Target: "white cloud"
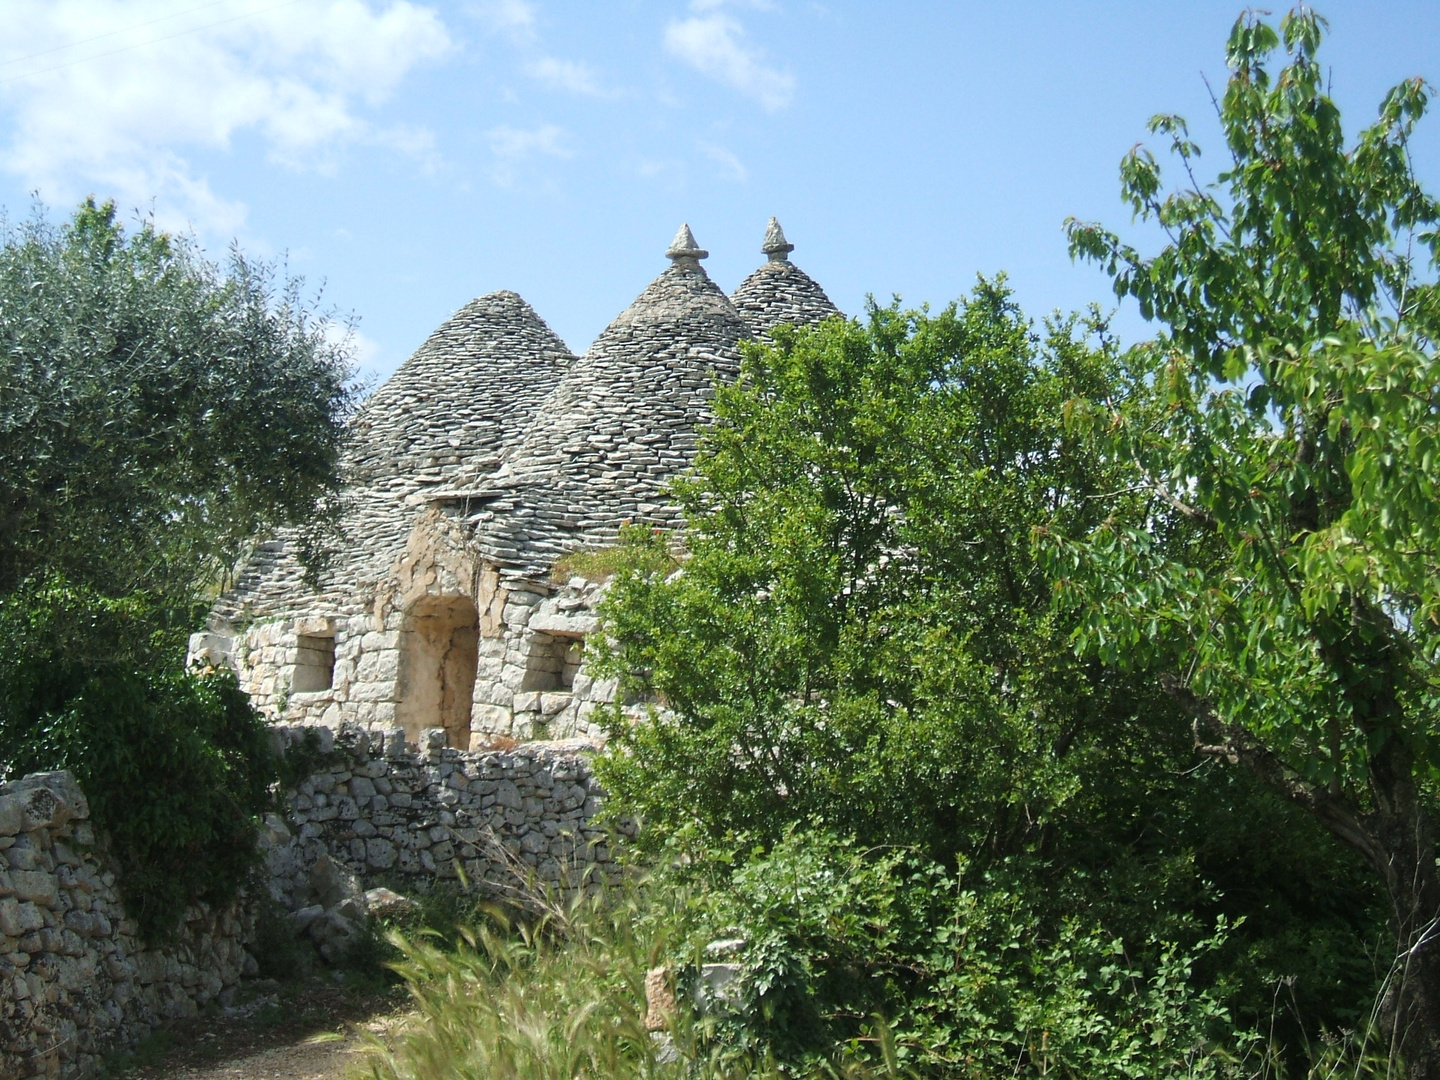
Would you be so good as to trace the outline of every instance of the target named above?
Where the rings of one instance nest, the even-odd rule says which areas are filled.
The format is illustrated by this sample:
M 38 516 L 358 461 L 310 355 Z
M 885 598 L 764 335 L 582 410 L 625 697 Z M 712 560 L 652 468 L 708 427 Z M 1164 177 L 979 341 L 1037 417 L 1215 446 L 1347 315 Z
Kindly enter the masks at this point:
M 613 96 L 601 84 L 595 72 L 586 64 L 562 60 L 551 57 L 542 57 L 526 65 L 526 70 L 533 78 L 552 87 L 588 96 L 601 97 Z
M 775 10 L 775 5 L 769 0 L 691 0 L 690 7 L 692 11 L 700 12 L 718 10 L 726 6 L 739 6 L 767 12 Z
M 667 51 L 699 71 L 726 84 L 757 101 L 768 111 L 775 111 L 790 103 L 795 81 L 792 75 L 764 63 L 762 53 L 746 43 L 744 27 L 735 19 L 718 11 L 708 14 L 696 14 L 686 19 L 673 21 L 665 28 L 664 43 Z M 702 0 L 699 13 L 717 7 Z
M 499 32 L 518 40 L 526 41 L 534 38 L 536 24 L 535 5 L 527 0 L 474 0 L 468 7 L 492 32 Z
M 748 171 L 743 163 L 734 153 L 721 146 L 700 140 L 697 145 L 703 154 L 722 167 L 736 180 L 744 184 L 748 179 Z
M 565 159 L 572 157 L 573 153 L 563 142 L 566 132 L 554 124 L 543 124 L 529 131 L 502 124 L 486 133 L 497 161 L 493 174 L 497 183 L 506 186 L 514 184 L 520 163 L 537 156 Z
M 162 225 L 189 221 L 202 231 L 232 234 L 244 220 L 244 205 L 215 193 L 186 157 L 197 152 L 227 150 L 241 134 L 258 134 L 271 161 L 299 169 L 328 169 L 345 146 L 365 141 L 423 157 L 434 154 L 425 132 L 374 128 L 363 113 L 387 100 L 410 71 L 451 51 L 450 35 L 433 9 L 403 0 L 330 0 L 267 6 L 232 0 L 200 9 L 177 0 L 6 0 L 6 50 L 18 58 L 0 64 L 0 109 L 9 114 L 10 139 L 0 147 L 0 166 L 53 200 L 70 200 L 91 190 L 143 205 L 155 198 Z

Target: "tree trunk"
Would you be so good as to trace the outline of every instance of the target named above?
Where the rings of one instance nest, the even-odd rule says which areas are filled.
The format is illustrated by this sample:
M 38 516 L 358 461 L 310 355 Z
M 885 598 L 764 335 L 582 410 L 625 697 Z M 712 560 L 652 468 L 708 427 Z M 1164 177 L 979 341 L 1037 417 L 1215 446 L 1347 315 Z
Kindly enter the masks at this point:
M 1440 1080 L 1440 876 L 1437 872 L 1434 824 L 1414 781 L 1414 756 L 1400 734 L 1390 734 L 1368 760 L 1369 810 L 1364 811 L 1342 793 L 1312 785 L 1241 725 L 1222 722 L 1209 702 L 1197 697 L 1179 678 L 1162 676 L 1161 685 L 1193 718 L 1197 751 L 1246 765 L 1262 781 L 1307 810 L 1337 838 L 1360 853 L 1384 883 L 1390 910 L 1390 926 L 1396 947 L 1393 966 L 1385 983 L 1379 1011 L 1380 1027 L 1387 1040 L 1387 1051 L 1403 1060 L 1409 1080 Z M 1383 709 L 1367 708 L 1367 716 L 1394 716 L 1398 711 L 1392 692 L 1377 694 Z M 1208 742 L 1201 733 L 1218 735 L 1218 741 Z
M 1374 840 L 1370 851 L 1363 852 L 1382 877 L 1390 904 L 1390 923 L 1396 946 L 1395 961 L 1382 998 L 1381 1023 L 1390 1041 L 1389 1049 L 1404 1060 L 1410 1080 L 1440 1080 L 1440 877 L 1436 873 L 1434 827 L 1423 806 L 1414 781 L 1412 754 L 1398 737 L 1392 737 L 1372 756 L 1369 781 L 1375 808 L 1363 816 L 1362 825 Z

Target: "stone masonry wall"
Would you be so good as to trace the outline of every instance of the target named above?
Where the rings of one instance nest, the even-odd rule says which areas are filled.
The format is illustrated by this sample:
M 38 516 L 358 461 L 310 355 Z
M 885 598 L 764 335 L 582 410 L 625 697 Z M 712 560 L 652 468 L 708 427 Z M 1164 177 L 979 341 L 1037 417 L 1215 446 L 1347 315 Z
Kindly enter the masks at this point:
M 243 946 L 252 927 L 239 908 L 218 912 L 198 905 L 189 910 L 176 941 L 161 947 L 147 948 L 121 906 L 114 873 L 96 847 L 84 795 L 69 773 L 40 773 L 0 786 L 0 1078 L 44 1077 L 65 1080 L 94 1073 L 104 1052 L 132 1043 L 164 1020 L 195 1015 L 199 1008 L 216 999 L 224 1002 L 243 974 L 255 974 L 255 962 Z
M 481 613 L 468 737 L 450 739 L 455 748 L 481 750 L 498 739 L 601 739 L 604 733 L 591 716 L 597 706 L 615 700 L 615 681 L 594 679 L 585 666 L 584 643 L 599 625 L 593 613 L 604 587 L 577 577 L 562 585 L 541 581 L 503 582 L 493 575 L 477 589 L 472 583 L 476 575 L 426 567 L 426 577 L 412 595 L 423 596 L 429 588 L 442 595 L 473 596 Z M 232 639 L 197 633 L 190 644 L 192 661 L 231 665 L 252 702 L 274 722 L 325 725 L 334 729 L 350 722 L 378 732 L 397 725 L 397 710 L 409 687 L 402 675 L 407 638 L 407 606 L 414 598 L 397 584 L 386 592 L 398 598 L 380 612 L 337 617 L 284 619 L 254 623 Z M 293 689 L 303 639 L 314 634 L 334 641 L 334 669 L 330 688 L 300 693 Z M 410 569 L 404 560 L 397 574 Z M 407 732 L 413 742 L 419 729 Z
M 424 751 L 404 741 L 402 731 L 371 732 L 347 724 L 336 734 L 323 727 L 275 728 L 277 738 L 289 753 L 316 753 L 325 762 L 288 794 L 285 818 L 271 817 L 265 840 L 266 866 L 273 895 L 287 909 L 298 912 L 311 902 L 313 868 L 323 855 L 351 872 L 365 885 L 387 885 L 403 893 L 460 877 L 498 896 L 513 895 L 530 876 L 536 884 L 566 891 L 617 879 L 607 830 L 591 823 L 603 796 L 590 770 L 590 746 L 581 742 L 524 744 L 505 751 L 463 752 L 445 747 L 443 731 L 427 730 Z M 633 825 L 620 822 L 616 833 L 633 836 Z
M 633 835 L 633 823 L 619 822 L 613 833 L 592 823 L 603 796 L 590 770 L 590 745 L 578 741 L 524 744 L 504 751 L 462 752 L 445 747 L 443 730 L 426 730 L 423 750 L 403 739 L 403 731 L 373 732 L 345 723 L 337 732 L 322 726 L 276 727 L 275 738 L 286 754 L 304 754 L 310 773 L 286 794 L 283 814 L 269 814 L 262 834 L 263 876 L 274 899 L 303 922 L 322 917 L 316 902 L 316 875 L 334 865 L 361 882 L 413 893 L 460 876 L 495 896 L 512 899 L 538 887 L 568 892 L 618 880 L 610 839 Z M 198 905 L 189 910 L 175 942 L 147 948 L 121 904 L 114 873 L 98 849 L 84 795 L 69 773 L 42 773 L 0 786 L 0 1077 L 76 1080 L 95 1073 L 104 1053 L 131 1044 L 165 1020 L 188 1017 L 215 1000 L 226 1005 L 242 977 L 258 974 L 249 951 L 256 915 L 241 903 L 220 913 Z

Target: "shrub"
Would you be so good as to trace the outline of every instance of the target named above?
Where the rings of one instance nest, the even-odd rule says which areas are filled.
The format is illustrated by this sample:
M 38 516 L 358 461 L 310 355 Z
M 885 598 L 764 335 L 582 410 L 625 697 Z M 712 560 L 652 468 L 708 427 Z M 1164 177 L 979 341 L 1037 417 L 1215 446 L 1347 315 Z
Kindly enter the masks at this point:
M 168 610 L 142 595 L 113 600 L 53 577 L 0 599 L 0 766 L 9 777 L 49 769 L 71 769 L 88 797 L 95 826 L 103 833 L 116 860 L 126 907 L 148 940 L 164 938 L 174 930 L 185 907 L 196 899 L 220 905 L 232 899 L 256 860 L 256 819 L 270 804 L 275 763 L 264 724 L 230 673 L 189 674 L 179 671 L 176 628 L 185 626 L 189 612 Z
M 1223 1075 L 1244 1058 L 1251 1073 L 1265 1065 L 1254 1037 L 1236 1032 L 1220 1002 L 1191 976 L 1194 962 L 1223 943 L 1226 926 L 1181 940 L 1122 943 L 1080 913 L 1053 934 L 998 873 L 969 879 L 897 849 L 868 849 L 822 832 L 795 828 L 770 850 L 674 841 L 654 871 L 598 896 L 583 896 L 518 926 L 491 912 L 464 930 L 454 949 L 431 933 L 390 935 L 416 1010 L 412 1022 L 371 1049 L 370 1074 L 380 1080 L 488 1077 L 660 1077 L 1067 1076 Z M 679 1003 L 661 1037 L 646 1032 L 645 973 L 666 966 Z M 705 991 L 702 965 L 719 961 L 737 965 L 729 990 Z M 744 943 L 719 957 L 706 947 L 724 937 Z
M 1082 910 L 1052 925 L 1001 868 L 983 873 L 950 872 L 931 861 L 897 848 L 865 848 L 822 831 L 795 828 L 773 847 L 737 856 L 692 853 L 674 862 L 678 871 L 715 875 L 703 889 L 689 951 L 691 970 L 703 954 L 695 945 L 721 937 L 740 939 L 735 1007 L 715 1035 L 752 1055 L 819 1072 L 843 1046 L 852 1058 L 883 1067 L 877 1017 L 883 1017 L 897 1062 L 924 1075 L 1047 1075 L 1053 1072 L 1078 1076 L 1213 1075 L 1254 1045 L 1255 1037 L 1237 1032 L 1217 992 L 1191 976 L 1197 962 L 1223 945 L 1229 929 L 1223 921 L 1209 934 L 1193 929 L 1174 940 L 1123 941 Z

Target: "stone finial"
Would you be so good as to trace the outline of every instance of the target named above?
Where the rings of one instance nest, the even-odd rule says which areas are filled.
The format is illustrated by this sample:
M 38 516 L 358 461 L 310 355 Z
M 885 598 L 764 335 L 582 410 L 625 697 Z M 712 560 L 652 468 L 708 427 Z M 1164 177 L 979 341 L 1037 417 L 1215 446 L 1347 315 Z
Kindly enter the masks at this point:
M 687 223 L 680 227 L 666 253 L 667 258 L 677 261 L 686 260 L 697 261 L 708 257 L 709 252 L 699 247 Z
M 784 262 L 788 261 L 788 253 L 794 250 L 795 245 L 787 241 L 777 217 L 771 216 L 767 225 L 761 251 L 769 257 L 769 261 L 777 261 Z

